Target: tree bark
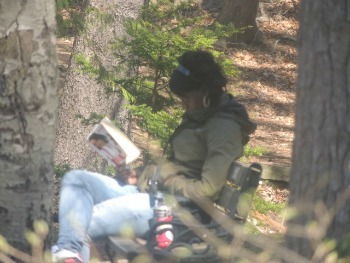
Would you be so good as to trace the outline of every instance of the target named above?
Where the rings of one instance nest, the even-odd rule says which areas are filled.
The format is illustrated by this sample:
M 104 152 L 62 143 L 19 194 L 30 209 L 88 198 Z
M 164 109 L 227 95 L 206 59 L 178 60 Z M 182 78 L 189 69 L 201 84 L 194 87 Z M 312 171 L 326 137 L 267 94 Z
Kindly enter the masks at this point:
M 55 28 L 55 0 L 33 0 L 29 1 L 21 0 L 0 0 L 0 6 L 0 124 L 0 169 L 1 173 L 0 188 L 0 233 L 15 247 L 22 250 L 28 250 L 24 235 L 26 230 L 32 229 L 34 221 L 40 219 L 46 221 L 51 228 L 52 195 L 54 182 L 53 159 L 53 153 L 55 145 L 57 105 L 58 107 L 57 88 L 58 73 L 57 68 Z M 51 233 L 45 244 L 49 246 Z
M 329 239 L 334 239 L 339 242 L 350 232 L 350 190 L 350 127 L 349 123 L 350 117 L 350 9 L 348 1 L 304 0 L 301 7 L 301 18 L 298 65 L 299 64 L 295 130 L 295 141 L 293 147 L 293 160 L 290 184 L 291 188 L 290 205 L 297 207 L 298 215 L 288 223 L 288 246 L 302 255 L 308 258 L 314 257 L 313 262 L 324 262 L 322 255 L 317 258 L 314 253 L 322 241 Z M 304 235 L 298 236 L 293 235 L 298 231 Z
M 232 23 L 239 29 L 244 28 L 244 32 L 235 34 L 228 40 L 232 43 L 238 43 L 245 42 L 243 43 L 260 42 L 263 40 L 262 32 L 258 28 L 256 22 L 256 17 L 258 10 L 259 4 L 259 0 L 225 0 L 224 4 L 218 17 L 218 22 L 225 25 Z
M 101 157 L 96 154 L 87 143 L 86 137 L 92 129 L 91 125 L 87 126 L 83 125 L 76 115 L 81 115 L 87 119 L 91 113 L 96 113 L 120 121 L 127 133 L 129 129 L 130 123 L 127 110 L 124 107 L 124 101 L 122 95 L 117 93 L 109 95 L 105 93 L 106 88 L 96 77 L 80 71 L 78 64 L 73 55 L 66 77 L 65 83 L 62 83 L 62 93 L 60 100 L 57 140 L 57 146 L 55 154 L 55 164 L 61 164 L 65 163 L 74 168 L 82 168 L 96 171 L 103 172 L 106 163 L 102 161 Z M 102 13 L 107 13 L 113 17 L 113 23 L 108 25 L 101 23 L 98 14 L 94 13 L 89 13 L 86 18 L 85 25 L 85 31 L 76 37 L 73 49 L 73 54 L 82 54 L 85 58 L 90 59 L 97 56 L 105 68 L 109 69 L 122 66 L 114 57 L 109 43 L 113 38 L 124 35 L 124 30 L 123 21 L 127 18 L 136 17 L 144 3 L 144 0 L 115 0 L 111 1 L 97 0 L 90 0 L 89 6 L 96 8 Z M 119 74 L 126 74 L 121 69 Z

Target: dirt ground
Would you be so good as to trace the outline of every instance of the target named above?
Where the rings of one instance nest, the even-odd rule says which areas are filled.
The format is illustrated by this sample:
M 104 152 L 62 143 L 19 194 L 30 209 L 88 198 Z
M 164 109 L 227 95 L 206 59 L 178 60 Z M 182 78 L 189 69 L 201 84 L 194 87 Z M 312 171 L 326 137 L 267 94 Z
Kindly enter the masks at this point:
M 291 164 L 292 146 L 294 135 L 294 120 L 295 92 L 297 77 L 297 32 L 299 24 L 297 20 L 299 1 L 288 0 L 280 1 L 267 1 L 260 1 L 261 6 L 257 20 L 264 35 L 264 43 L 249 45 L 238 45 L 228 50 L 231 58 L 240 71 L 240 75 L 232 79 L 230 89 L 237 98 L 246 105 L 252 119 L 259 125 L 249 144 L 262 147 L 268 152 L 259 157 L 248 158 L 250 162 L 256 161 L 263 164 L 289 167 Z M 289 194 L 288 184 L 262 182 L 258 189 L 257 194 L 261 196 L 266 200 L 276 203 L 287 203 Z M 267 233 L 283 233 L 285 229 L 284 216 L 271 213 L 266 216 L 255 212 L 252 220 L 263 221 L 265 226 L 258 229 Z
M 269 0 L 265 2 L 261 1 L 264 4 L 264 8 L 267 13 L 259 27 L 264 32 L 264 42 L 253 46 L 249 46 L 241 45 L 229 50 L 230 55 L 233 61 L 240 71 L 240 75 L 232 80 L 231 88 L 236 97 L 247 105 L 252 119 L 257 122 L 258 128 L 250 142 L 252 146 L 261 146 L 269 151 L 256 160 L 262 163 L 271 165 L 290 166 L 291 162 L 291 151 L 293 138 L 295 94 L 297 60 L 296 49 L 296 36 L 298 27 L 298 23 L 296 19 L 296 10 L 292 4 L 292 1 L 277 1 L 272 5 Z
M 231 79 L 228 89 L 235 95 L 237 99 L 245 104 L 248 109 L 250 116 L 258 125 L 256 132 L 251 138 L 250 145 L 254 147 L 262 147 L 266 152 L 262 156 L 249 158 L 248 162 L 257 162 L 268 165 L 289 167 L 291 164 L 292 146 L 294 135 L 294 118 L 295 94 L 297 71 L 297 32 L 299 24 L 297 20 L 299 1 L 288 0 L 278 1 L 265 0 L 260 2 L 260 8 L 257 20 L 260 29 L 263 33 L 265 40 L 261 43 L 254 43 L 250 45 L 239 44 L 225 50 L 239 70 L 239 75 Z M 287 203 L 289 194 L 288 184 L 276 182 L 261 182 L 257 192 L 265 200 L 271 201 L 277 204 L 282 203 Z M 252 221 L 263 221 L 265 226 L 258 228 L 262 233 L 283 233 L 285 229 L 284 216 L 271 213 L 264 215 L 255 211 L 251 216 Z
M 228 89 L 235 95 L 237 99 L 246 105 L 251 117 L 258 125 L 258 129 L 252 137 L 250 142 L 251 146 L 263 147 L 268 152 L 259 157 L 250 157 L 249 162 L 256 161 L 266 165 L 290 166 L 292 150 L 294 122 L 295 92 L 297 72 L 297 55 L 296 44 L 298 25 L 297 17 L 298 13 L 299 0 L 260 1 L 261 6 L 257 20 L 258 24 L 264 35 L 264 42 L 249 45 L 241 44 L 225 49 L 227 53 L 240 71 L 239 75 L 231 79 Z M 270 184 L 262 181 L 257 193 L 265 199 L 277 203 L 286 203 L 288 199 L 288 188 L 286 184 Z M 283 215 L 264 215 L 256 213 L 251 216 L 256 220 L 261 220 L 266 222 L 268 226 L 259 230 L 268 233 L 283 233 L 285 229 Z M 64 74 L 68 66 L 73 39 L 59 39 L 58 46 L 58 53 L 61 72 L 61 86 L 64 82 Z

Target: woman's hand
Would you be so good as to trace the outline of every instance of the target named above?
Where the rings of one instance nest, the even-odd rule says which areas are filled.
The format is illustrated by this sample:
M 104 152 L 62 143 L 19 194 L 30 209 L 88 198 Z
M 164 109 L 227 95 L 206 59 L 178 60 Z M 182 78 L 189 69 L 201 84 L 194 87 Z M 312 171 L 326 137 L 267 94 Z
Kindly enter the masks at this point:
M 131 168 L 128 168 L 123 170 L 119 172 L 118 173 L 118 178 L 126 184 L 131 185 L 136 185 L 137 183 L 137 174 L 136 170 Z

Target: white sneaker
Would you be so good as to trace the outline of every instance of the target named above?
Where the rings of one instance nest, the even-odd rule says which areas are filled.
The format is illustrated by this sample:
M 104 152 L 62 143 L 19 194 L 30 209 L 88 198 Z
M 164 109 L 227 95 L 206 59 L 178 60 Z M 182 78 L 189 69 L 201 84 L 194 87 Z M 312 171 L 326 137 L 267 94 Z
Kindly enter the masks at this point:
M 64 249 L 59 249 L 56 245 L 54 246 L 53 246 L 51 250 L 52 252 L 52 262 L 55 263 L 83 263 L 83 261 L 81 257 L 78 253 L 74 252 Z

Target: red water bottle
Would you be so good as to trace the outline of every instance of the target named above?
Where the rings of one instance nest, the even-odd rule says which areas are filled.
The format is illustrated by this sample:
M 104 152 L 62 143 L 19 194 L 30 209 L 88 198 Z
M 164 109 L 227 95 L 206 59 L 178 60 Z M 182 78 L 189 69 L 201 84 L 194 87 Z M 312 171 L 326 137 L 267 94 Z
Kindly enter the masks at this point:
M 160 248 L 167 248 L 172 242 L 174 238 L 174 235 L 172 231 L 173 227 L 172 224 L 164 224 L 164 223 L 159 225 L 156 229 L 156 230 L 159 234 L 156 235 L 157 246 Z M 163 205 L 159 205 L 154 208 L 154 213 L 156 222 L 171 222 L 173 218 L 171 209 L 169 206 Z

